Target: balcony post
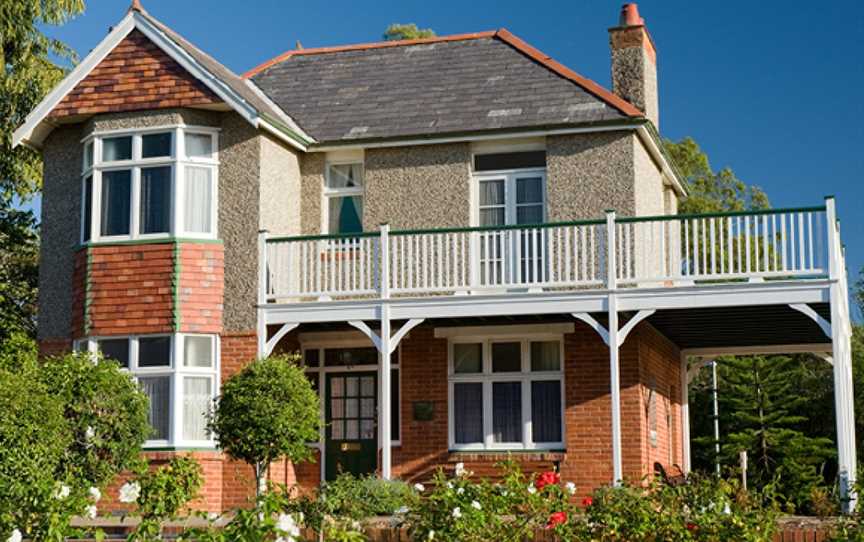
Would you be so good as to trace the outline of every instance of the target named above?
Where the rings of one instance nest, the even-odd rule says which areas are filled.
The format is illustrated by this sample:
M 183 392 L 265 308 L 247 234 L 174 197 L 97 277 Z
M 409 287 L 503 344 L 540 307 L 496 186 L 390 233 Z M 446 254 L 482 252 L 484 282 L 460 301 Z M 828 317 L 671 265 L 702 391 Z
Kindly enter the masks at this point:
M 390 294 L 390 261 L 389 238 L 389 224 L 380 224 L 380 268 L 379 285 L 381 301 L 380 316 L 380 343 L 379 354 L 381 358 L 380 369 L 380 418 L 379 431 L 381 446 L 381 477 L 387 481 L 392 478 L 391 407 L 391 329 L 389 300 Z
M 607 274 L 606 281 L 608 292 L 608 342 L 610 361 L 610 383 L 611 401 L 613 482 L 616 486 L 623 480 L 621 424 L 620 381 L 619 348 L 619 326 L 617 306 L 616 286 L 617 282 L 616 239 L 615 211 L 607 209 L 606 214 L 607 233 L 606 237 L 607 245 Z
M 851 352 L 848 305 L 847 306 L 848 293 L 845 280 L 846 272 L 839 234 L 834 198 L 829 196 L 826 200 L 826 221 L 828 248 L 828 264 L 830 283 L 830 296 L 834 392 L 838 455 L 838 472 L 841 507 L 843 512 L 848 514 L 854 510 L 857 499 L 854 489 L 856 478 L 856 461 L 853 387 L 851 373 Z
M 268 280 L 268 272 L 267 251 L 266 247 L 268 232 L 265 228 L 258 231 L 258 277 L 257 320 L 257 356 L 260 358 L 266 356 L 267 330 L 264 305 L 265 306 L 267 302 Z

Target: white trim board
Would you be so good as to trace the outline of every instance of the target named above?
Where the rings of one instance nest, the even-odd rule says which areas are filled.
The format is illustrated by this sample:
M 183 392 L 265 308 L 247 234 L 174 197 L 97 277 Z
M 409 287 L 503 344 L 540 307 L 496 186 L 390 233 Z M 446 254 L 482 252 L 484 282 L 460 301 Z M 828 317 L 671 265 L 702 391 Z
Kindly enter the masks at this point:
M 27 117 L 24 123 L 14 131 L 12 143 L 13 148 L 22 143 L 38 150 L 44 138 L 56 124 L 47 118 L 51 111 L 124 39 L 134 30 L 138 30 L 194 77 L 204 84 L 234 110 L 255 127 L 266 130 L 293 146 L 301 150 L 306 150 L 306 146 L 295 140 L 262 118 L 257 110 L 226 84 L 198 62 L 178 44 L 138 12 L 130 11 L 63 81 L 51 91 Z M 306 134 L 300 132 L 300 136 L 315 141 Z M 255 86 L 249 87 L 260 95 Z

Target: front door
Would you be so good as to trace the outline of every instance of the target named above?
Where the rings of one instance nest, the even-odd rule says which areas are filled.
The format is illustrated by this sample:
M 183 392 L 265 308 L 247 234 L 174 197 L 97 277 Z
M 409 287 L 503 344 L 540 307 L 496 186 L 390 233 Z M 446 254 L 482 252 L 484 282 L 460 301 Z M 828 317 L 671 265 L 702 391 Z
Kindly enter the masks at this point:
M 377 380 L 375 372 L 353 372 L 349 373 L 328 373 L 326 380 L 326 400 L 325 479 L 329 481 L 346 472 L 359 476 L 374 473 L 377 466 Z

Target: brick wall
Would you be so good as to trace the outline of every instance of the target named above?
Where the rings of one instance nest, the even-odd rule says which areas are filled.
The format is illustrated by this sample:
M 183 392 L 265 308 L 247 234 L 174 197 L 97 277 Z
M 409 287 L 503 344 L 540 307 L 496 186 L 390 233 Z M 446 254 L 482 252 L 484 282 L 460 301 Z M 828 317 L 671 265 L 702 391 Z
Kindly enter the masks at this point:
M 53 338 L 51 339 L 40 339 L 38 342 L 38 352 L 40 357 L 48 357 L 57 355 L 61 355 L 72 350 L 72 341 L 67 338 Z
M 89 294 L 90 302 L 88 313 L 91 326 L 89 336 L 158 333 L 169 333 L 173 331 L 173 243 L 105 246 L 90 247 L 91 263 Z
M 114 48 L 54 109 L 48 116 L 55 118 L 101 113 L 208 105 L 222 102 L 215 94 L 191 75 L 139 31 L 134 30 Z
M 222 329 L 224 282 L 224 252 L 222 244 L 208 243 L 180 243 L 178 249 L 179 257 L 179 327 L 181 332 L 200 333 L 220 333 Z

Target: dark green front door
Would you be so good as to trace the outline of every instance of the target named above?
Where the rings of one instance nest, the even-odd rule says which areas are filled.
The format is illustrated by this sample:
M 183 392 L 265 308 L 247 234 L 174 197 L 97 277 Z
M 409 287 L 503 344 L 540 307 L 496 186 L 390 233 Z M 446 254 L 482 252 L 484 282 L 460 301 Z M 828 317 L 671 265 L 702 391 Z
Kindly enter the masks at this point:
M 345 472 L 360 476 L 375 472 L 377 465 L 377 389 L 376 372 L 353 373 L 328 373 L 326 380 L 326 403 L 325 476 L 326 480 L 333 480 L 340 474 Z

